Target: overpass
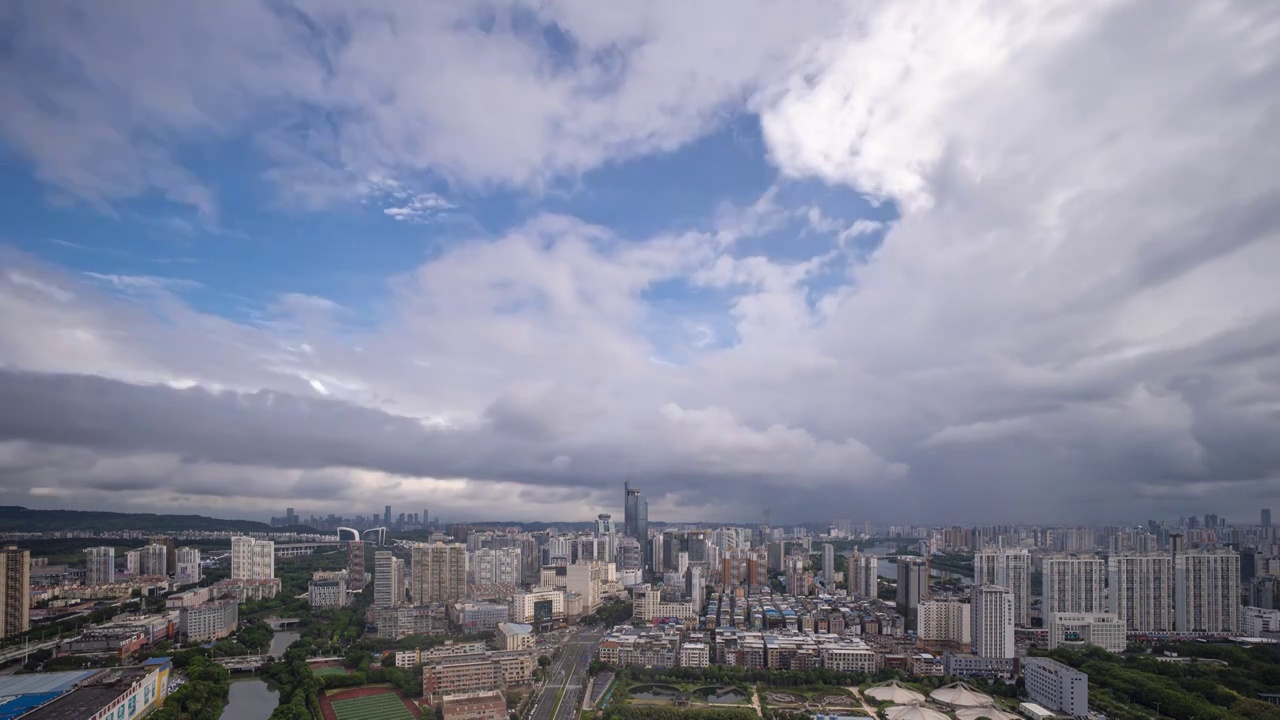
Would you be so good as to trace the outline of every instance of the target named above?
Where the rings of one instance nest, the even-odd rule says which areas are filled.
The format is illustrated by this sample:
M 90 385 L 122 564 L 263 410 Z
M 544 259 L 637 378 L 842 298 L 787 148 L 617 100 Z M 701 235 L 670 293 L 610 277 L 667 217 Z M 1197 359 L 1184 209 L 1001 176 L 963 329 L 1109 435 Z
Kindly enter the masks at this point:
M 246 656 L 241 656 L 213 658 L 214 662 L 225 667 L 230 671 L 255 671 L 268 662 L 270 658 L 266 655 L 250 655 Z
M 274 551 L 276 557 L 290 557 L 314 554 L 317 550 L 324 549 L 336 550 L 342 547 L 346 544 L 338 541 L 317 541 L 315 542 L 276 543 Z

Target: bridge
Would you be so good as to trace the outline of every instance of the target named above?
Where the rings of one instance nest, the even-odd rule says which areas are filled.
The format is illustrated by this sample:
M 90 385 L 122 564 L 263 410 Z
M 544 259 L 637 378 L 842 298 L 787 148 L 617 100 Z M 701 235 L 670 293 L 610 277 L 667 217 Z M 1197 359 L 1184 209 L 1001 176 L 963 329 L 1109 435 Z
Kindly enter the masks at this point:
M 255 671 L 270 660 L 270 656 L 264 655 L 249 655 L 247 656 L 241 656 L 213 658 L 213 661 L 231 671 Z
M 289 557 L 314 554 L 318 549 L 340 549 L 345 543 L 337 541 L 317 541 L 315 542 L 276 543 L 274 552 L 276 557 Z

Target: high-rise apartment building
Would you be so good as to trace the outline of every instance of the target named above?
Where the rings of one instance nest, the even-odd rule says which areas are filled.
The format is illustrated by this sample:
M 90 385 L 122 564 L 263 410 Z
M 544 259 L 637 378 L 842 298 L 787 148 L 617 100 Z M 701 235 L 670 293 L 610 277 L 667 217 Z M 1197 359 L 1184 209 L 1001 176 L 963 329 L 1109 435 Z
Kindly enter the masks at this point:
M 833 545 L 829 544 L 822 544 L 822 580 L 824 588 L 827 592 L 832 592 L 835 588 L 835 553 Z
M 165 547 L 165 565 L 168 574 L 173 574 L 176 570 L 176 546 L 173 538 L 168 536 L 154 536 L 147 539 L 149 545 L 160 545 Z M 165 574 L 163 573 L 144 573 L 147 574 Z
M 522 573 L 522 555 L 520 547 L 503 547 L 498 549 L 482 548 L 471 554 L 471 562 L 473 582 L 477 585 L 491 585 L 495 584 L 514 585 L 520 584 Z
M 231 540 L 231 579 L 269 579 L 275 577 L 274 568 L 274 542 L 269 540 L 260 540 L 246 536 L 234 536 Z
M 1096 556 L 1055 555 L 1044 558 L 1042 581 L 1042 618 L 1047 619 L 1051 613 L 1097 613 L 1106 611 L 1105 602 L 1106 567 L 1104 561 Z
M 972 641 L 972 616 L 970 604 L 955 600 L 921 601 L 918 610 L 918 636 L 921 640 L 933 642 L 947 642 L 968 646 Z
M 971 607 L 972 653 L 980 657 L 993 658 L 1015 658 L 1015 600 L 1012 591 L 1003 587 L 991 585 L 975 586 L 972 591 Z
M 1129 631 L 1172 631 L 1174 627 L 1173 606 L 1173 589 L 1174 585 L 1173 560 L 1169 554 L 1153 554 L 1119 555 L 1108 558 L 1109 598 L 1110 611 L 1124 622 Z
M 358 540 L 348 542 L 347 551 L 347 577 L 348 589 L 354 592 L 359 592 L 365 587 L 366 579 L 365 542 Z
M 85 584 L 90 586 L 110 584 L 115 583 L 115 547 L 111 546 L 85 548 L 86 558 L 86 575 Z
M 374 607 L 383 608 L 397 607 L 402 604 L 404 596 L 403 561 L 395 557 L 391 551 L 378 550 L 374 554 Z
M 1240 558 L 1236 552 L 1225 549 L 1217 551 L 1193 551 L 1177 554 L 1174 558 L 1175 596 L 1175 629 L 1180 632 L 1238 633 L 1240 621 Z
M 30 550 L 8 546 L 0 550 L 0 638 L 25 632 L 30 628 Z
M 150 544 L 142 548 L 140 574 L 146 576 L 163 576 L 169 574 L 168 557 L 168 548 L 160 544 Z
M 918 609 L 920 602 L 929 599 L 929 566 L 926 558 L 911 556 L 898 556 L 897 561 L 897 590 L 895 599 L 897 612 L 905 619 L 905 627 L 909 630 L 918 630 Z
M 1031 566 L 1029 550 L 1023 548 L 988 548 L 975 554 L 974 561 L 974 586 L 995 585 L 1007 588 L 1014 594 L 1014 623 L 1019 626 L 1028 626 L 1030 615 L 1030 584 Z
M 854 596 L 866 599 L 878 597 L 878 557 L 873 554 L 865 554 L 854 551 L 849 563 L 849 588 Z
M 413 603 L 419 605 L 437 602 L 449 602 L 462 599 L 467 595 L 467 546 L 460 544 L 437 543 L 419 544 L 412 548 L 410 561 L 411 583 L 410 593 Z M 520 563 L 517 557 L 516 566 Z
M 181 547 L 176 549 L 175 555 L 177 563 L 175 569 L 175 581 L 180 585 L 198 583 L 202 577 L 201 562 L 201 553 L 198 548 L 190 547 Z

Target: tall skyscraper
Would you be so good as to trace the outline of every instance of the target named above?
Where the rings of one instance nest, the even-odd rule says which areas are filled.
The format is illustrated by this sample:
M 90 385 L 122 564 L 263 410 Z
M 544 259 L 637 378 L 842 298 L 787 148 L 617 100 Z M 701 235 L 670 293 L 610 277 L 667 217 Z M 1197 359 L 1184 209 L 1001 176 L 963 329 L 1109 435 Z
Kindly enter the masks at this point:
M 1025 627 L 1029 625 L 1030 609 L 1030 581 L 1031 567 L 1029 550 L 1023 548 L 988 548 L 975 554 L 974 561 L 975 577 L 974 586 L 995 585 L 1009 589 L 1014 595 L 1014 621 L 1016 625 Z
M 347 577 L 348 589 L 354 592 L 362 591 L 366 583 L 365 542 L 358 540 L 348 542 L 347 553 Z
M 898 556 L 897 561 L 897 579 L 896 608 L 899 615 L 903 616 L 908 630 L 918 630 L 918 608 L 921 601 L 929 599 L 929 566 L 926 558 L 911 556 Z
M 374 607 L 385 608 L 396 607 L 402 604 L 404 595 L 403 566 L 403 561 L 395 557 L 391 551 L 378 550 L 374 554 Z
M 30 608 L 30 550 L 8 546 L 0 550 L 0 638 L 24 632 L 30 628 L 29 612 Z
M 461 544 L 446 544 L 437 542 L 432 544 L 418 544 L 412 548 L 410 562 L 410 595 L 414 604 L 419 605 L 436 602 L 448 602 L 462 599 L 466 596 L 467 582 L 467 555 L 466 546 Z
M 1108 560 L 1109 592 L 1110 611 L 1125 622 L 1127 630 L 1140 631 L 1170 631 L 1174 630 L 1172 593 L 1174 588 L 1173 559 L 1168 553 L 1111 556 Z
M 1270 508 L 1262 508 L 1260 512 L 1260 524 L 1264 527 L 1271 527 L 1271 512 Z
M 231 540 L 231 579 L 269 579 L 274 577 L 274 542 L 269 540 L 259 540 L 246 536 L 234 536 Z
M 800 556 L 789 556 L 784 560 L 786 589 L 788 594 L 795 595 L 808 595 L 808 578 L 804 570 L 805 562 L 804 558 Z
M 85 584 L 90 586 L 110 584 L 115 583 L 115 547 L 111 546 L 85 548 L 86 558 L 86 575 Z
M 169 574 L 168 557 L 168 548 L 160 544 L 150 544 L 142 548 L 140 573 L 145 576 L 163 576 Z
M 1175 594 L 1175 629 L 1180 632 L 1238 633 L 1240 622 L 1240 559 L 1237 553 L 1228 549 L 1215 551 L 1202 550 L 1181 553 L 1174 557 Z
M 642 541 L 642 543 L 644 539 L 638 536 L 637 529 L 638 508 L 640 500 L 640 491 L 637 489 L 634 490 L 630 488 L 629 482 L 624 482 L 624 534 Z
M 873 554 L 865 554 L 855 551 L 849 562 L 849 569 L 850 575 L 849 588 L 853 595 L 860 598 L 869 599 L 878 597 L 878 557 Z
M 425 529 L 429 527 L 429 520 L 428 509 L 424 508 L 422 512 L 422 516 L 421 520 L 422 526 Z
M 993 658 L 1011 658 L 1015 656 L 1014 594 L 1007 588 L 991 585 L 975 586 L 972 591 L 971 610 L 972 653 L 980 657 Z
M 174 569 L 176 584 L 185 585 L 199 582 L 202 576 L 201 561 L 201 553 L 198 548 L 190 547 L 181 547 L 176 549 L 176 555 L 177 563 Z
M 822 578 L 824 589 L 828 592 L 834 591 L 835 587 L 835 553 L 833 545 L 829 544 L 822 544 Z
M 614 556 L 616 552 L 617 542 L 616 534 L 611 515 L 606 513 L 602 513 L 598 515 L 596 525 L 596 533 L 597 537 L 606 541 L 606 548 L 605 557 L 600 559 L 610 562 L 614 562 Z
M 385 507 L 383 519 L 383 526 L 389 528 L 391 527 L 391 505 L 386 505 Z
M 1051 613 L 1095 613 L 1106 612 L 1105 601 L 1106 566 L 1103 560 L 1095 556 L 1057 555 L 1046 557 L 1043 562 L 1042 589 L 1042 617 L 1047 619 Z

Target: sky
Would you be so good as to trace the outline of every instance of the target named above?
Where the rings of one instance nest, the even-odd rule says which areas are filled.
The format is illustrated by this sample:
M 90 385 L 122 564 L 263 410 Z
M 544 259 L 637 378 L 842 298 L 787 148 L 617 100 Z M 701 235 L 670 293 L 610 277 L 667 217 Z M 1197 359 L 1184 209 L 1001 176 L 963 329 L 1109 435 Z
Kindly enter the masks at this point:
M 1246 523 L 1280 499 L 1280 4 L 1262 2 L 717 0 L 503 0 L 446 3 L 231 0 L 196 4 L 13 0 L 0 8 L 0 505 L 245 516 L 430 511 L 442 519 L 581 520 L 622 509 L 622 482 L 641 488 L 657 521 L 820 522 L 840 517 L 896 523 L 1115 523 L 1211 512 Z

